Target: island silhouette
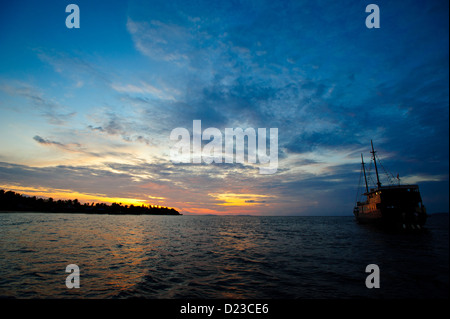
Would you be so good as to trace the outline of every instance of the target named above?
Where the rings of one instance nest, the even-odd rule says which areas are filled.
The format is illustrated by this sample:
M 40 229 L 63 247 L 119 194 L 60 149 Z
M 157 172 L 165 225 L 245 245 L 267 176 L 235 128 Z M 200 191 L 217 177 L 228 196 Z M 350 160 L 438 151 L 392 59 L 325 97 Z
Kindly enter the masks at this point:
M 146 205 L 137 206 L 133 205 L 123 205 L 120 203 L 113 203 L 109 205 L 105 203 L 80 203 L 77 199 L 61 200 L 55 200 L 52 198 L 45 199 L 34 196 L 27 196 L 11 191 L 0 190 L 0 211 L 40 212 L 65 213 L 107 214 L 150 215 L 182 215 L 176 210 L 172 208 L 158 206 Z

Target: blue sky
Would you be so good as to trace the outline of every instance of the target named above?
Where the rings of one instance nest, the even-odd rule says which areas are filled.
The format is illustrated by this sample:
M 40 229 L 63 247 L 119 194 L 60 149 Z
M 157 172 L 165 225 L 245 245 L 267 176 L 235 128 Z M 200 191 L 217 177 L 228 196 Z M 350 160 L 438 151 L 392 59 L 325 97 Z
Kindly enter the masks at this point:
M 0 19 L 0 187 L 34 195 L 72 198 L 76 196 L 82 201 L 114 201 L 152 203 L 175 207 L 184 213 L 208 213 L 286 215 L 314 215 L 351 214 L 358 184 L 361 152 L 369 159 L 370 139 L 374 141 L 384 166 L 407 183 L 418 183 L 426 206 L 430 212 L 448 211 L 449 134 L 448 1 L 194 1 L 81 1 L 19 1 L 1 2 Z M 200 119 L 203 127 L 279 128 L 279 169 L 275 175 L 261 176 L 253 165 L 226 165 L 173 164 L 169 159 L 170 131 L 178 126 L 192 130 L 192 121 Z M 75 2 L 80 8 L 80 29 L 67 29 L 65 6 Z M 365 6 L 375 2 L 380 8 L 380 29 L 367 29 Z

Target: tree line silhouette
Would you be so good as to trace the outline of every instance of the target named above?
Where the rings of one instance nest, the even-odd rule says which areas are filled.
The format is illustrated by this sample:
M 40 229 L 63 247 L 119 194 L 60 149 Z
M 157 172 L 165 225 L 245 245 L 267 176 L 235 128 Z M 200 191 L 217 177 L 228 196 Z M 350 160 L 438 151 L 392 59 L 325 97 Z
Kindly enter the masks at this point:
M 40 212 L 71 213 L 111 214 L 154 215 L 181 215 L 179 212 L 172 208 L 157 206 L 147 206 L 143 205 L 139 206 L 129 205 L 123 205 L 120 203 L 113 203 L 110 205 L 103 203 L 86 203 L 82 204 L 77 199 L 71 200 L 55 200 L 52 198 L 45 199 L 41 198 L 27 196 L 11 191 L 0 190 L 0 211 L 17 211 Z

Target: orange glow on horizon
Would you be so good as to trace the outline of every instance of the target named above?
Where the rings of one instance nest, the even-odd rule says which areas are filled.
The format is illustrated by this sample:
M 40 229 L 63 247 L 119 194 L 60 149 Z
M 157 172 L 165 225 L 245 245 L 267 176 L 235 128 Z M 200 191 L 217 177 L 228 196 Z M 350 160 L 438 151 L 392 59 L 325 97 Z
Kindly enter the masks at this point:
M 257 210 L 245 208 L 241 208 L 228 206 L 225 210 L 215 210 L 207 208 L 202 208 L 194 207 L 184 208 L 183 210 L 183 214 L 192 215 L 199 215 L 197 216 L 206 215 L 230 216 L 237 215 L 259 215 L 260 212 Z
M 208 194 L 213 197 L 218 201 L 221 201 L 216 205 L 227 206 L 249 206 L 262 205 L 266 205 L 266 199 L 270 198 L 273 196 L 254 194 L 244 194 L 226 193 L 221 194 Z
M 24 195 L 51 198 L 55 200 L 72 200 L 77 199 L 81 203 L 88 203 L 119 203 L 123 205 L 127 205 L 142 206 L 140 205 L 151 206 L 166 207 L 149 203 L 144 199 L 127 198 L 115 197 L 109 197 L 103 194 L 87 194 L 65 189 L 47 189 L 43 187 L 30 187 L 24 186 L 4 185 L 0 185 L 0 189 L 4 189 L 6 191 L 10 190 Z M 168 207 L 169 209 L 172 207 Z M 152 198 L 151 196 L 148 197 Z
M 28 186 L 0 184 L 0 189 L 7 191 L 13 191 L 26 196 L 34 196 L 42 198 L 52 198 L 55 200 L 73 200 L 77 199 L 81 204 L 92 203 L 101 203 L 110 204 L 115 203 L 123 205 L 129 205 L 151 207 L 164 207 L 170 209 L 174 209 L 183 214 L 192 215 L 259 215 L 261 207 L 269 207 L 268 199 L 272 199 L 275 196 L 246 193 L 246 194 L 233 193 L 207 194 L 214 199 L 215 203 L 207 202 L 186 202 L 172 201 L 172 206 L 165 205 L 163 199 L 167 199 L 167 197 L 147 195 L 142 198 L 110 197 L 105 194 L 97 193 L 84 193 L 68 189 L 64 189 L 48 188 L 40 186 Z

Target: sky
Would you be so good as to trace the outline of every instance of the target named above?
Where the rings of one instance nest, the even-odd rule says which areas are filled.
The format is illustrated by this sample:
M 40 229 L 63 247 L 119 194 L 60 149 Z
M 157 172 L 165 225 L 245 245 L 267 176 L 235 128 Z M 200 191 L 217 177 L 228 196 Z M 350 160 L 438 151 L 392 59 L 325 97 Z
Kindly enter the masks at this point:
M 445 0 L 421 1 L 268 1 L 264 0 L 222 1 L 125 1 L 59 0 L 55 1 L 2 1 L 0 11 L 0 188 L 33 196 L 94 202 L 161 205 L 175 208 L 183 214 L 318 215 L 351 215 L 359 187 L 361 154 L 370 163 L 370 143 L 372 139 L 382 165 L 391 176 L 400 176 L 401 183 L 418 183 L 428 213 L 449 212 L 449 2 Z M 275 174 L 259 174 L 260 163 L 174 163 L 170 155 L 175 143 L 169 136 L 174 128 L 185 128 L 193 135 L 193 120 L 201 120 L 202 130 L 212 127 L 224 133 L 226 128 L 278 129 L 278 168 Z M 379 6 L 380 28 L 367 28 L 365 7 L 372 2 Z M 66 5 L 78 4 L 80 28 L 67 28 Z

